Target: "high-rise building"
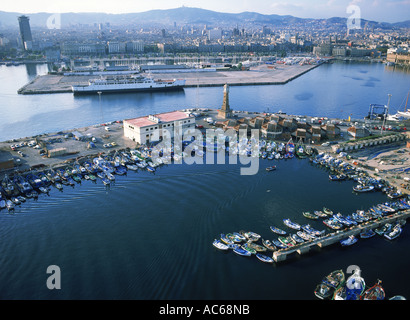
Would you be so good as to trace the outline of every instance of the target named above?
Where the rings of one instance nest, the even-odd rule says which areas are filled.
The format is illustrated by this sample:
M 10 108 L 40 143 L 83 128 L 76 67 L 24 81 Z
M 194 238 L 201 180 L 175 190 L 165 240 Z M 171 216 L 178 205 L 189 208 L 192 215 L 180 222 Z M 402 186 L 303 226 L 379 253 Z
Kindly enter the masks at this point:
M 32 50 L 32 37 L 31 30 L 28 17 L 23 15 L 23 16 L 18 17 L 19 25 L 21 39 L 25 50 Z

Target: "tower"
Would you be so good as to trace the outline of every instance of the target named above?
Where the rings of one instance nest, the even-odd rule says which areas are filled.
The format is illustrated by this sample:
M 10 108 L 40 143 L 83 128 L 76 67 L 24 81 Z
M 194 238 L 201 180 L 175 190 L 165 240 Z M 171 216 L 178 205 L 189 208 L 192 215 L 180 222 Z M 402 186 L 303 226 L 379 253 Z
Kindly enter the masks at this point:
M 218 110 L 218 118 L 228 118 L 232 116 L 232 112 L 229 105 L 229 88 L 228 84 L 225 84 L 224 87 L 224 92 L 223 103 L 221 109 Z
M 31 50 L 32 48 L 32 37 L 31 30 L 28 17 L 23 15 L 23 16 L 18 17 L 20 33 L 20 35 L 24 49 L 27 50 Z

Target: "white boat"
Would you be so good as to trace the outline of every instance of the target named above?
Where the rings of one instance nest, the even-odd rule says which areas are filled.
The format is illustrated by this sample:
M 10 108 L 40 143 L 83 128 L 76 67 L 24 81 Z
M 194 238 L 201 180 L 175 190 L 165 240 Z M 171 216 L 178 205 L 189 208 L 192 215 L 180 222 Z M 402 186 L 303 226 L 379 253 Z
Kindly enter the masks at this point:
M 154 91 L 177 90 L 183 89 L 186 80 L 182 79 L 160 80 L 161 79 L 155 80 L 152 78 L 145 77 L 138 74 L 132 74 L 134 75 L 118 76 L 108 76 L 89 80 L 88 84 L 84 85 L 72 85 L 72 92 L 76 95 L 108 93 L 123 92 Z
M 393 240 L 400 236 L 401 232 L 402 234 L 402 229 L 400 225 L 401 224 L 397 224 L 390 232 L 386 232 L 384 235 L 384 237 L 390 240 Z
M 297 230 L 300 230 L 301 228 L 302 227 L 298 224 L 293 222 L 289 219 L 283 219 L 284 224 L 290 228 Z
M 225 244 L 221 241 L 217 239 L 216 238 L 213 242 L 213 246 L 217 248 L 217 249 L 224 250 L 228 250 L 228 245 Z
M 360 185 L 357 185 L 352 189 L 356 192 L 368 192 L 374 190 L 374 186 L 372 185 L 364 185 L 358 184 Z
M 10 200 L 6 200 L 6 206 L 9 211 L 14 210 L 15 207 L 14 203 Z

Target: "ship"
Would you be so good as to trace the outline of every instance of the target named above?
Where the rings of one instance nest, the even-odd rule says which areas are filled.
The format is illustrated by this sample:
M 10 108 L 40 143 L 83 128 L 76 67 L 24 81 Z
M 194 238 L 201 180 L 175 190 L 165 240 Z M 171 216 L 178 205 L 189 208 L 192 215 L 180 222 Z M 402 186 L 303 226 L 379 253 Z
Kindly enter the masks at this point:
M 182 90 L 185 85 L 185 79 L 162 80 L 158 79 L 156 80 L 150 77 L 145 77 L 139 74 L 130 74 L 132 75 L 120 76 L 108 76 L 89 80 L 88 84 L 82 85 L 81 84 L 72 86 L 72 91 L 74 95 L 86 95 L 98 93 L 98 94 L 105 93 L 132 92 L 144 92 L 159 91 L 178 90 Z

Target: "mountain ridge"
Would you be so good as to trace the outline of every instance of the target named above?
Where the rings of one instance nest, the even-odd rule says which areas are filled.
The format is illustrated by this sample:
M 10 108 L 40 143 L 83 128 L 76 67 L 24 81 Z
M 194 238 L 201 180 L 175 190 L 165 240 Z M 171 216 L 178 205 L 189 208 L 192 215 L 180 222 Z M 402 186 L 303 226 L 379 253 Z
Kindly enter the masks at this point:
M 192 7 L 180 7 L 171 9 L 156 9 L 142 12 L 132 13 L 122 13 L 116 14 L 93 12 L 71 12 L 61 13 L 61 26 L 64 27 L 69 25 L 82 24 L 107 23 L 108 22 L 112 25 L 135 25 L 150 24 L 173 25 L 172 23 L 194 25 L 202 24 L 211 25 L 236 25 L 241 26 L 245 24 L 249 24 L 273 26 L 281 26 L 304 23 L 310 23 L 315 21 L 330 24 L 341 24 L 346 23 L 347 18 L 339 17 L 335 17 L 319 19 L 311 18 L 300 18 L 289 15 L 265 14 L 247 11 L 239 13 L 227 13 Z M 0 28 L 5 27 L 18 27 L 17 17 L 23 14 L 16 12 L 10 12 L 0 11 Z M 47 25 L 47 21 L 54 13 L 40 12 L 32 14 L 24 14 L 30 18 L 30 23 L 32 27 L 39 27 Z M 410 28 L 410 20 L 393 23 L 372 21 L 363 19 L 362 23 L 368 23 L 368 27 L 395 28 L 401 27 Z

